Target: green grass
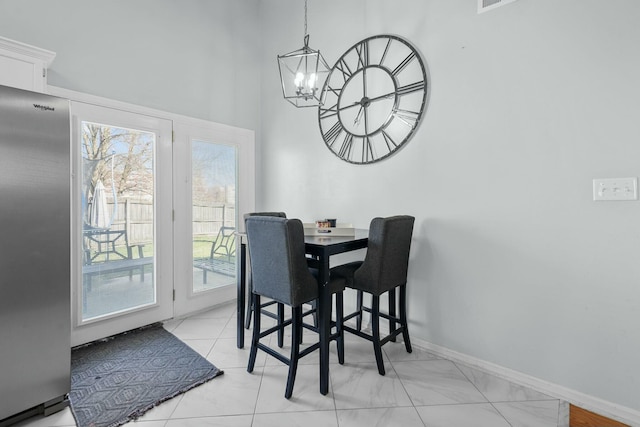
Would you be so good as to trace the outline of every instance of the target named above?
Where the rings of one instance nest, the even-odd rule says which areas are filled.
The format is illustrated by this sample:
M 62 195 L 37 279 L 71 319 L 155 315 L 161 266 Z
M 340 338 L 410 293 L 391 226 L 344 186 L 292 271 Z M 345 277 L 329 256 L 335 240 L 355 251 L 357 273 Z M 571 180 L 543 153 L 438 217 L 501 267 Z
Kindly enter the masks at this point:
M 203 236 L 202 240 L 193 240 L 193 258 L 209 258 L 211 250 L 215 237 L 208 238 Z M 154 244 L 147 244 L 143 246 L 143 253 L 145 257 L 152 257 L 154 254 Z M 106 254 L 104 253 L 97 256 L 92 262 L 93 263 L 107 262 Z M 126 246 L 122 245 L 123 246 L 116 246 L 117 252 L 123 255 L 127 254 Z M 134 258 L 138 258 L 138 247 L 133 247 L 132 252 Z M 111 260 L 122 259 L 116 254 L 109 254 Z M 233 248 L 235 250 L 235 243 Z M 92 253 L 93 256 L 96 253 Z

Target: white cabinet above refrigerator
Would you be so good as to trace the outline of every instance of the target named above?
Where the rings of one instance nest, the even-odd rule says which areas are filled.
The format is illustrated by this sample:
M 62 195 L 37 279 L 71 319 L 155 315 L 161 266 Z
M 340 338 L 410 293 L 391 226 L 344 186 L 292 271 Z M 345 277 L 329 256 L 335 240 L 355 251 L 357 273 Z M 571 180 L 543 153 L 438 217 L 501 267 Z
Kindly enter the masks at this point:
M 56 55 L 54 52 L 43 49 L 2 37 L 0 37 L 0 85 L 8 86 L 42 93 L 46 93 L 47 70 Z

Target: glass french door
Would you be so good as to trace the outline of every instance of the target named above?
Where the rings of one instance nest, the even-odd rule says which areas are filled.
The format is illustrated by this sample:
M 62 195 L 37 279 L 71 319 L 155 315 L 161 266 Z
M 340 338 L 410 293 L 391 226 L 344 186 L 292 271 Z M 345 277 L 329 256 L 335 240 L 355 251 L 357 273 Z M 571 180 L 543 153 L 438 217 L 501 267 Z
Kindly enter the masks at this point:
M 174 305 L 175 315 L 179 316 L 199 311 L 230 300 L 236 297 L 237 249 L 239 245 L 236 234 L 241 228 L 242 213 L 253 209 L 254 186 L 253 179 L 253 132 L 209 123 L 174 123 L 175 135 L 174 152 L 175 178 L 174 197 L 175 220 L 174 224 L 175 238 L 175 278 L 176 288 Z
M 73 231 L 72 235 L 74 270 L 72 345 L 76 345 L 173 317 L 173 288 L 172 185 L 172 121 L 78 102 L 72 102 L 73 206 Z

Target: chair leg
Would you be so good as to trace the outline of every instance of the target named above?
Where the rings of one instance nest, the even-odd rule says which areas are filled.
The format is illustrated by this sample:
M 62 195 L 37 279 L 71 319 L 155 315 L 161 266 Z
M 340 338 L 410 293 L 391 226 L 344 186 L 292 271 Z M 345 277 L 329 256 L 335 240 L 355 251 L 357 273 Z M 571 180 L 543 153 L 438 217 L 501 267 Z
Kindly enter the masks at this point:
M 245 329 L 249 329 L 251 325 L 251 319 L 253 308 L 253 297 L 252 299 L 251 297 L 247 299 L 246 317 L 245 324 Z M 249 277 L 248 282 L 249 295 L 251 296 L 252 294 L 252 284 L 251 277 Z
M 285 394 L 285 398 L 289 399 L 292 395 L 297 369 L 299 355 L 300 339 L 302 324 L 302 306 L 292 308 L 292 340 L 291 353 L 289 365 L 289 370 Z
M 298 334 L 299 344 L 302 345 L 303 343 L 303 335 L 304 327 L 301 326 L 298 330 Z M 292 319 L 293 317 L 294 310 L 292 307 Z M 302 320 L 301 319 L 301 322 L 302 324 Z M 300 311 L 302 312 L 304 310 Z M 300 308 L 302 309 L 302 307 Z M 302 317 L 300 318 L 302 319 Z M 292 332 L 293 334 L 293 331 Z
M 389 313 L 390 318 L 396 318 L 396 287 L 388 291 Z M 394 332 L 396 328 L 396 321 L 389 318 L 389 332 L 390 334 Z M 394 336 L 391 340 L 392 342 L 396 342 L 396 337 Z
M 277 303 L 277 321 L 279 326 L 283 324 L 284 322 L 284 304 L 280 303 Z M 282 348 L 284 344 L 284 327 L 281 327 L 278 331 L 277 335 L 278 341 L 278 347 Z
M 356 318 L 356 329 L 361 332 L 362 328 L 363 306 L 363 291 L 359 290 L 357 292 L 357 306 L 356 308 L 359 313 L 359 314 Z
M 372 299 L 371 321 L 372 325 L 372 338 L 375 356 L 378 369 L 380 375 L 385 375 L 385 370 L 383 361 L 382 356 L 382 351 L 380 341 L 380 329 L 379 325 L 380 315 L 380 297 L 373 294 Z
M 318 312 L 317 314 L 318 301 L 316 300 L 314 300 L 309 303 L 314 311 L 312 314 L 313 319 L 313 323 L 314 327 L 318 328 Z
M 340 365 L 344 364 L 344 342 L 343 319 L 344 315 L 343 298 L 343 292 L 338 292 L 336 295 L 336 330 L 338 335 L 337 340 L 337 345 L 338 359 Z
M 250 329 L 251 325 L 251 321 L 253 308 L 253 303 L 251 298 L 250 297 L 246 310 L 245 329 Z
M 406 312 L 406 285 L 402 285 L 400 288 L 400 319 L 401 325 L 403 329 L 403 338 L 405 345 L 406 351 L 411 354 L 412 349 L 409 336 Z
M 254 327 L 252 336 L 251 347 L 247 371 L 251 373 L 253 371 L 255 364 L 261 327 L 260 323 L 260 296 L 252 293 L 252 299 L 251 297 L 254 313 Z

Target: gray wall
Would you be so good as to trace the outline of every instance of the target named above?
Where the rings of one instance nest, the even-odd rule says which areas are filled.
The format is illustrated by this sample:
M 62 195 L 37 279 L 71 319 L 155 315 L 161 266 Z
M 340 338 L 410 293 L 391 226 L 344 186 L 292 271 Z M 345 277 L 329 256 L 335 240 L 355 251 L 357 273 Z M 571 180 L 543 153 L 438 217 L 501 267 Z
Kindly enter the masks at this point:
M 49 71 L 48 84 L 162 110 L 255 130 L 259 127 L 259 65 L 255 47 L 259 43 L 258 10 L 255 0 L 55 0 L 0 0 L 0 36 L 54 51 L 57 55 Z
M 275 56 L 302 46 L 302 2 L 298 0 L 262 1 L 263 46 L 261 178 L 258 205 L 310 220 L 332 216 L 365 228 L 372 217 L 403 213 L 417 216 L 410 268 L 410 314 L 412 335 L 427 341 L 631 408 L 640 409 L 640 375 L 637 366 L 640 350 L 640 202 L 592 202 L 592 178 L 640 176 L 640 57 L 637 44 L 640 39 L 640 2 L 632 0 L 593 1 L 577 0 L 521 0 L 478 16 L 475 0 L 318 0 L 309 2 L 310 46 L 320 49 L 330 64 L 355 42 L 373 34 L 392 33 L 406 37 L 421 50 L 430 68 L 432 91 L 427 114 L 414 139 L 396 155 L 376 165 L 356 166 L 340 161 L 325 146 L 318 131 L 317 110 L 297 110 L 280 99 Z
M 640 411 L 640 375 L 636 365 L 640 349 L 640 265 L 635 258 L 640 252 L 640 202 L 593 203 L 591 192 L 592 178 L 640 176 L 639 113 L 640 39 L 640 3 L 633 0 L 522 0 L 482 15 L 476 14 L 476 0 L 309 0 L 310 46 L 320 48 L 330 64 L 354 42 L 371 35 L 388 32 L 406 37 L 423 52 L 431 73 L 432 93 L 425 120 L 412 141 L 396 155 L 378 164 L 357 167 L 338 160 L 324 145 L 317 126 L 317 109 L 296 109 L 281 98 L 275 55 L 302 47 L 302 0 L 106 0 L 0 0 L 0 35 L 58 52 L 50 74 L 50 84 L 142 105 L 255 130 L 258 143 L 258 208 L 284 210 L 291 216 L 311 220 L 330 216 L 366 228 L 372 217 L 404 213 L 417 216 L 410 272 L 410 315 L 412 336 Z

